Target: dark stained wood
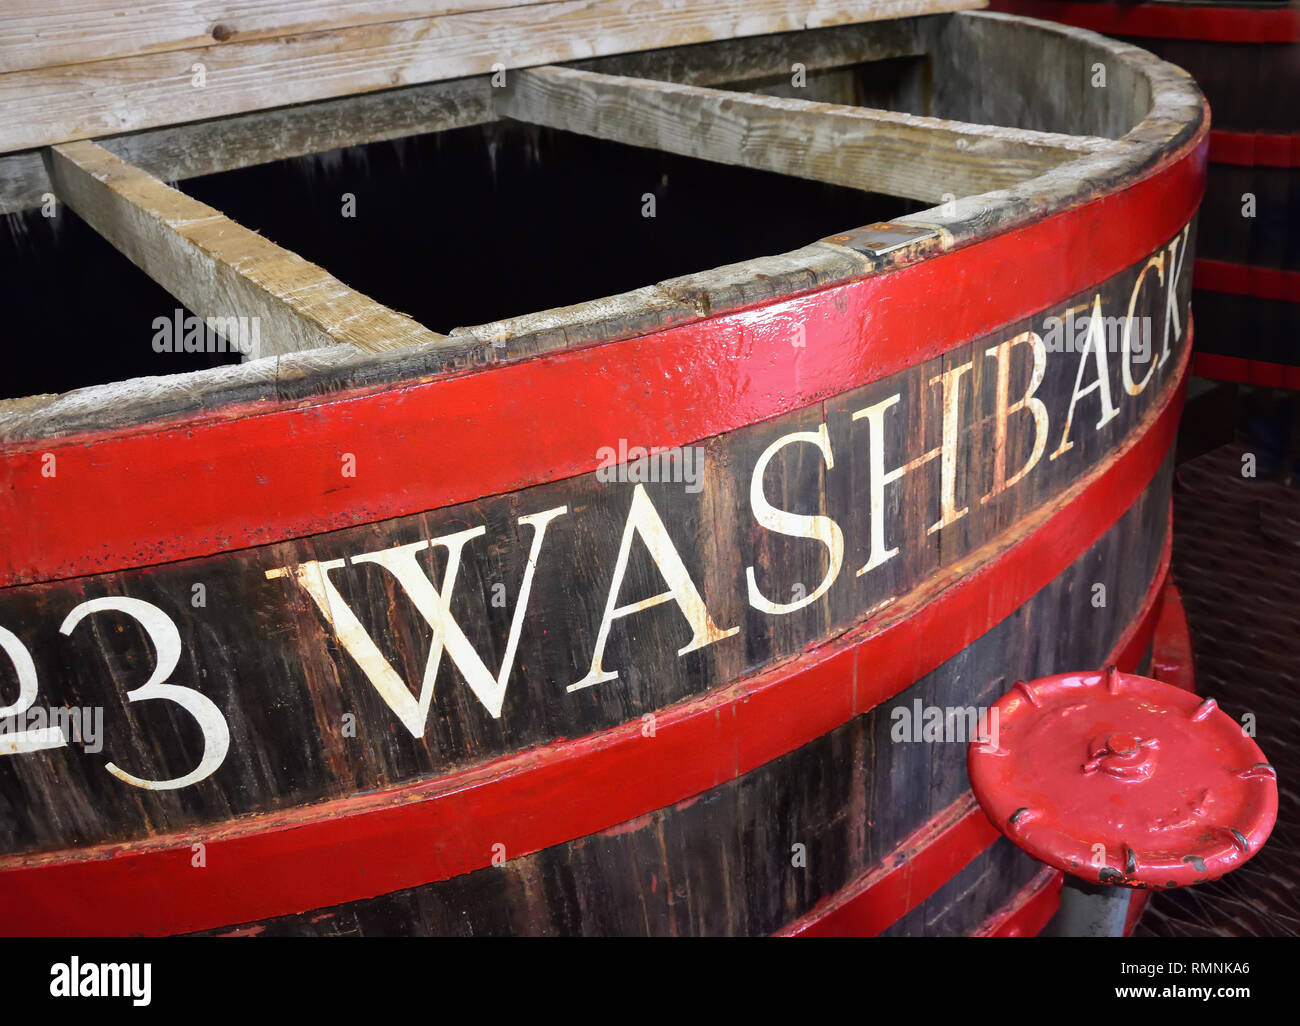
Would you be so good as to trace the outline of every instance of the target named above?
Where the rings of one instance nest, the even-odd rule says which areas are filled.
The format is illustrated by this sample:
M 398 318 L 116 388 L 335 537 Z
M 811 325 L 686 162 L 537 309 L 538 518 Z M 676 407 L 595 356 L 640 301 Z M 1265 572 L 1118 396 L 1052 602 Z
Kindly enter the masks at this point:
M 1100 665 L 1146 597 L 1168 530 L 1169 462 L 1138 503 L 1103 538 L 1018 613 L 894 699 L 802 748 L 694 799 L 604 832 L 460 877 L 374 899 L 238 927 L 265 935 L 367 935 L 772 934 L 879 861 L 921 822 L 940 812 L 967 790 L 965 743 L 896 743 L 894 710 L 913 706 L 980 706 L 1002 694 L 1010 680 L 1040 676 L 1061 665 Z M 1002 839 L 887 933 L 967 934 L 1014 894 L 1040 867 Z M 1106 582 L 1115 603 L 1103 610 L 1091 607 L 1092 585 Z M 807 866 L 792 865 L 794 844 L 806 846 Z

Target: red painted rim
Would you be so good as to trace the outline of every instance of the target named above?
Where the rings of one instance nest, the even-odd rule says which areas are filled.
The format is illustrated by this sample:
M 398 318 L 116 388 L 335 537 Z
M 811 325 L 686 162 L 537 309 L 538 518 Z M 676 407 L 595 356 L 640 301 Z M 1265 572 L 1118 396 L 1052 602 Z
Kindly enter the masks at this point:
M 921 904 L 1001 836 L 969 790 L 958 801 L 928 821 L 870 869 L 822 901 L 810 911 L 778 933 L 782 936 L 874 936 Z M 1135 668 L 1165 621 L 1166 598 L 1172 585 L 1167 584 L 1172 551 L 1172 507 L 1161 558 L 1140 610 L 1104 662 L 1126 669 Z M 1057 906 L 1053 902 L 1043 921 L 1044 925 Z M 1044 907 L 1036 905 L 1030 916 L 1039 914 Z M 1011 902 L 1026 900 L 1026 891 Z M 989 922 L 976 935 L 993 928 Z M 1006 909 L 997 916 L 1012 916 Z M 988 935 L 1013 935 L 993 932 Z
M 1240 264 L 1198 257 L 1194 264 L 1194 287 L 1198 289 L 1279 301 L 1300 303 L 1300 272 L 1277 268 Z
M 1194 355 L 1193 373 L 1198 376 L 1214 380 L 1296 391 L 1300 391 L 1300 365 L 1287 365 L 1202 352 Z
M 785 664 L 659 713 L 655 739 L 643 738 L 639 721 L 589 737 L 515 754 L 438 780 L 128 844 L 0 858 L 0 934 L 160 934 L 190 932 L 358 900 L 466 873 L 488 865 L 497 843 L 513 858 L 597 832 L 730 781 L 824 734 L 899 692 L 993 627 L 1054 579 L 1128 510 L 1152 480 L 1174 442 L 1185 389 L 1194 323 L 1189 318 L 1187 347 L 1164 395 L 1106 464 L 1093 469 L 1052 505 L 1029 516 L 1024 536 L 990 543 L 979 566 L 974 559 L 941 575 L 924 590 L 893 603 L 880 616 Z M 200 872 L 191 868 L 192 844 L 205 843 L 207 866 Z
M 1300 41 L 1300 14 L 1287 8 L 1253 8 L 1241 6 L 1206 7 L 1181 4 L 1074 2 L 1070 0 L 992 0 L 990 10 L 1060 22 L 1112 36 L 1167 38 L 1220 42 L 1269 43 L 1287 43 Z
M 1164 589 L 1159 616 L 1154 632 L 1151 662 L 1151 676 L 1157 679 L 1191 692 L 1196 693 L 1193 651 L 1188 623 L 1179 590 L 1171 580 Z
M 1078 207 L 902 268 L 636 337 L 392 388 L 270 410 L 228 410 L 179 423 L 0 447 L 0 521 L 24 525 L 0 550 L 0 587 L 176 561 L 412 514 L 593 471 L 600 447 L 623 437 L 632 445 L 683 446 L 788 412 L 905 369 L 1073 296 L 1136 263 L 1174 236 L 1191 218 L 1202 196 L 1208 131 L 1204 124 L 1194 138 L 1142 178 Z M 340 473 L 348 453 L 356 476 Z M 799 348 L 790 345 L 798 329 L 807 331 Z
M 1288 168 L 1300 167 L 1300 134 L 1251 133 L 1216 130 L 1211 130 L 1209 158 L 1212 163 L 1242 166 L 1258 166 Z

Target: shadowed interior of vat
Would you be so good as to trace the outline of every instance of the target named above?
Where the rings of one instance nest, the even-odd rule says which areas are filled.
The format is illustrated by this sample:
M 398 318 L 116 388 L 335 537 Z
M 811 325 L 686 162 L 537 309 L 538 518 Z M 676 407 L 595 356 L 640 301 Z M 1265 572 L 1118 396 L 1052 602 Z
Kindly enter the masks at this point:
M 727 166 L 513 122 L 499 122 L 272 163 L 180 182 L 178 188 L 329 271 L 347 285 L 439 332 L 615 294 L 683 274 L 798 248 L 828 234 L 918 210 L 923 204 L 754 170 Z M 8 286 L 10 331 L 24 343 L 13 350 L 1 392 L 8 398 L 150 375 L 176 373 L 239 361 L 238 353 L 154 352 L 155 317 L 173 318 L 180 304 L 61 204 L 53 219 L 34 211 L 5 217 L 8 230 L 0 241 L 0 270 Z

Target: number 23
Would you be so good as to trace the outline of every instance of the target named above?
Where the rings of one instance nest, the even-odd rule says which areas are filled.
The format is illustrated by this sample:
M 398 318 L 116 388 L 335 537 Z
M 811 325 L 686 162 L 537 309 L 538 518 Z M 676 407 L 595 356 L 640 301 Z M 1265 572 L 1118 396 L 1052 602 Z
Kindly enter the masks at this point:
M 135 776 L 110 762 L 104 767 L 108 772 L 131 786 L 152 790 L 172 790 L 186 787 L 207 778 L 221 765 L 228 751 L 230 739 L 228 726 L 219 708 L 203 694 L 188 687 L 165 683 L 178 665 L 182 649 L 180 635 L 174 623 L 163 610 L 145 601 L 124 597 L 106 597 L 83 602 L 69 613 L 59 630 L 66 637 L 88 616 L 105 611 L 121 612 L 134 618 L 146 632 L 155 649 L 156 661 L 153 672 L 145 683 L 126 693 L 130 702 L 163 699 L 176 703 L 193 716 L 202 729 L 204 740 L 203 754 L 197 766 L 188 774 L 166 780 L 152 780 Z M 38 686 L 35 666 L 30 654 L 17 636 L 0 625 L 0 647 L 10 658 L 18 676 L 19 696 L 15 703 L 0 708 L 0 719 L 22 715 L 36 702 Z M 64 746 L 68 739 L 57 726 L 0 736 L 0 755 L 19 754 Z

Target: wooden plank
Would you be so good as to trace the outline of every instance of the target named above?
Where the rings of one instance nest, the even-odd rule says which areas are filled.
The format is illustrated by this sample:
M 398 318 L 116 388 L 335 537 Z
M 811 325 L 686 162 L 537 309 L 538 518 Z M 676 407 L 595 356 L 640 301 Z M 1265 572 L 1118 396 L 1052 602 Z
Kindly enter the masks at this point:
M 490 73 L 496 65 L 512 68 L 732 37 L 977 8 L 986 0 L 686 0 L 670 5 L 664 0 L 568 0 L 522 7 L 383 23 L 245 43 L 229 43 L 0 74 L 0 105 L 7 113 L 0 131 L 0 152 L 31 148 L 69 140 L 124 132 L 435 80 Z
M 414 321 L 354 291 L 318 267 L 228 219 L 218 211 L 171 188 L 89 140 L 54 147 L 47 153 L 47 169 L 58 197 L 198 317 L 240 326 L 240 341 L 253 345 L 248 358 L 345 343 L 365 351 L 383 351 L 442 338 Z M 231 341 L 232 331 L 220 327 L 216 332 Z
M 358 96 L 155 129 L 97 140 L 106 149 L 157 178 L 169 182 L 346 147 L 459 128 L 494 120 L 488 75 Z M 38 151 L 0 156 L 0 214 L 37 207 L 51 187 Z
M 407 87 L 100 138 L 99 143 L 128 162 L 167 182 L 352 146 L 495 121 L 490 76 L 484 75 Z M 925 38 L 919 18 L 735 39 L 599 58 L 576 65 L 596 71 L 706 85 L 739 82 L 789 73 L 794 53 L 808 71 L 925 53 Z M 38 207 L 51 187 L 37 151 L 0 155 L 0 214 Z
M 948 121 L 899 113 L 615 76 L 559 67 L 545 67 L 516 73 L 509 87 L 497 93 L 496 108 L 504 116 L 619 142 L 931 202 L 1006 188 L 1069 160 L 1111 145 L 1109 140 Z
M 11 0 L 0 14 L 0 72 L 102 60 L 139 54 L 246 41 L 424 17 L 439 17 L 454 13 L 533 5 L 544 0 L 269 0 L 141 0 L 126 6 L 119 0 L 63 0 L 55 6 L 44 0 Z
M 632 52 L 571 62 L 567 66 L 591 71 L 699 85 L 735 84 L 781 75 L 788 82 L 797 61 L 808 72 L 900 57 L 925 55 L 932 46 L 934 18 L 912 17 L 815 29 L 809 29 Z

